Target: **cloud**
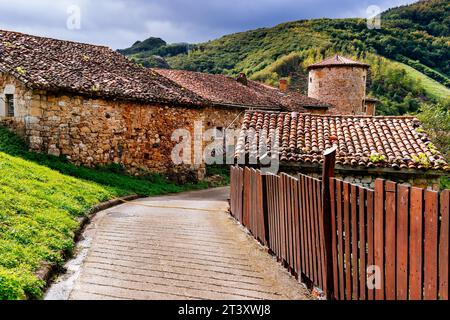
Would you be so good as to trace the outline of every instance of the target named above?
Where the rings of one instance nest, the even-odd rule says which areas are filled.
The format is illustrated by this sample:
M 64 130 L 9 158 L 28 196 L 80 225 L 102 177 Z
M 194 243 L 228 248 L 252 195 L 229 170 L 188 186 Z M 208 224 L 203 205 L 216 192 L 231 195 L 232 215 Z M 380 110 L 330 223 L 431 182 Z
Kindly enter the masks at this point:
M 0 29 L 14 30 L 39 35 L 84 42 L 107 45 L 116 48 L 128 47 L 137 40 L 142 40 L 150 36 L 160 37 L 169 42 L 201 42 L 216 38 L 226 34 L 262 27 L 270 27 L 282 22 L 295 20 L 326 17 L 332 18 L 355 17 L 365 17 L 367 6 L 376 5 L 383 9 L 413 2 L 413 0 L 342 0 L 338 1 L 326 0 L 133 0 L 13 0 L 0 0 L 0 11 L 2 15 L 0 22 Z M 67 9 L 72 5 L 77 5 L 81 11 L 81 30 L 70 30 L 65 26 L 69 15 Z

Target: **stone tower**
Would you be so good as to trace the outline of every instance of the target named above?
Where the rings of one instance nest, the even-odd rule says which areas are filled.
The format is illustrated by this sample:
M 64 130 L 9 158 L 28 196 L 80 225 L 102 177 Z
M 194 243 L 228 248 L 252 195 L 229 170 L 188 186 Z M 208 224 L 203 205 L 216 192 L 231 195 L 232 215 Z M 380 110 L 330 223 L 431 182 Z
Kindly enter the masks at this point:
M 345 114 L 366 114 L 366 86 L 368 70 L 370 66 L 367 64 L 359 62 L 337 55 L 318 63 L 308 66 L 309 74 L 308 96 L 334 105 L 336 113 Z

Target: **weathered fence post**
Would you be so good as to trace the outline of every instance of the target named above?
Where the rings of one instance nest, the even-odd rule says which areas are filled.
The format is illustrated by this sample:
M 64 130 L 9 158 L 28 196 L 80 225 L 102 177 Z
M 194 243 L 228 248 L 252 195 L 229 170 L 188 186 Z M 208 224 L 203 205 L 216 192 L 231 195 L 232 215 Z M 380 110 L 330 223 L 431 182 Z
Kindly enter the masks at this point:
M 263 223 L 264 231 L 264 237 L 265 245 L 270 248 L 269 227 L 268 206 L 267 182 L 267 176 L 266 174 L 262 174 L 262 190 L 263 190 L 262 194 L 263 200 L 262 198 L 263 204 L 263 213 L 264 219 Z
M 323 238 L 323 246 L 322 251 L 324 256 L 323 260 L 325 264 L 324 269 L 325 270 L 324 289 L 327 299 L 331 300 L 334 294 L 333 268 L 332 245 L 331 215 L 331 206 L 330 183 L 330 178 L 334 177 L 334 173 L 337 147 L 335 147 L 324 151 L 324 156 L 322 180 L 322 198 L 321 231 Z

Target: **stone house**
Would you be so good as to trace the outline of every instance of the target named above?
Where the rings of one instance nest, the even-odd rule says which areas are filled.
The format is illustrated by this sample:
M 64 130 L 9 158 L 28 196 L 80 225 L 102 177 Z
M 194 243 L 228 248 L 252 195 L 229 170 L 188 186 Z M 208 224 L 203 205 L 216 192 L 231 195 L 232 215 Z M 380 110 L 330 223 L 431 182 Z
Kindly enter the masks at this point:
M 383 178 L 419 187 L 438 190 L 440 177 L 450 169 L 440 152 L 436 150 L 426 134 L 421 130 L 419 121 L 413 117 L 386 117 L 335 115 L 317 115 L 293 112 L 249 111 L 245 115 L 235 154 L 240 163 L 249 163 L 250 158 L 256 159 L 255 165 L 259 167 L 258 161 L 262 144 L 267 142 L 260 139 L 252 139 L 248 132 L 252 130 L 272 141 L 278 135 L 278 149 L 270 149 L 271 141 L 268 143 L 270 156 L 276 155 L 280 161 L 280 171 L 290 173 L 303 173 L 320 178 L 324 150 L 337 146 L 336 175 L 343 180 L 372 188 L 376 178 Z
M 136 175 L 147 172 L 170 173 L 193 171 L 201 178 L 204 172 L 204 164 L 192 164 L 174 165 L 171 158 L 172 151 L 177 142 L 171 140 L 172 133 L 177 129 L 186 129 L 194 135 L 194 122 L 201 121 L 206 126 L 225 128 L 234 125 L 240 127 L 243 111 L 250 109 L 303 111 L 307 108 L 328 109 L 328 105 L 301 95 L 286 92 L 249 81 L 243 76 L 237 80 L 229 77 L 180 72 L 167 73 L 163 71 L 146 69 L 132 62 L 120 54 L 106 47 L 52 39 L 0 30 L 0 124 L 8 126 L 26 140 L 31 150 L 66 157 L 75 164 L 91 166 L 99 165 L 120 164 Z

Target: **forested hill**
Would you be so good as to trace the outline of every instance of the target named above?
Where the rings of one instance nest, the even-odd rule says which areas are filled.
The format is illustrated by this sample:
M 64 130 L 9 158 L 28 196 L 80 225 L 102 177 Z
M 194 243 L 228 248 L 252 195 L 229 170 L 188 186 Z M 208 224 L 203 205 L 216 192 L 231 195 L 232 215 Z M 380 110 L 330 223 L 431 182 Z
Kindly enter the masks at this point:
M 146 50 L 142 50 L 142 43 L 121 52 L 148 66 L 154 65 L 155 56 L 162 56 L 172 68 L 233 75 L 244 72 L 253 79 L 275 85 L 280 78 L 286 78 L 291 82 L 291 86 L 302 92 L 306 91 L 307 79 L 306 66 L 333 54 L 338 53 L 370 63 L 372 72 L 369 85 L 370 93 L 382 100 L 378 111 L 383 114 L 400 114 L 416 111 L 422 102 L 442 102 L 446 104 L 450 96 L 450 1 L 446 0 L 421 1 L 411 5 L 391 9 L 382 14 L 382 22 L 381 29 L 368 29 L 366 19 L 327 19 L 305 20 L 281 24 L 272 28 L 264 28 L 225 36 L 216 40 L 194 45 L 157 43 L 157 47 L 151 46 Z

